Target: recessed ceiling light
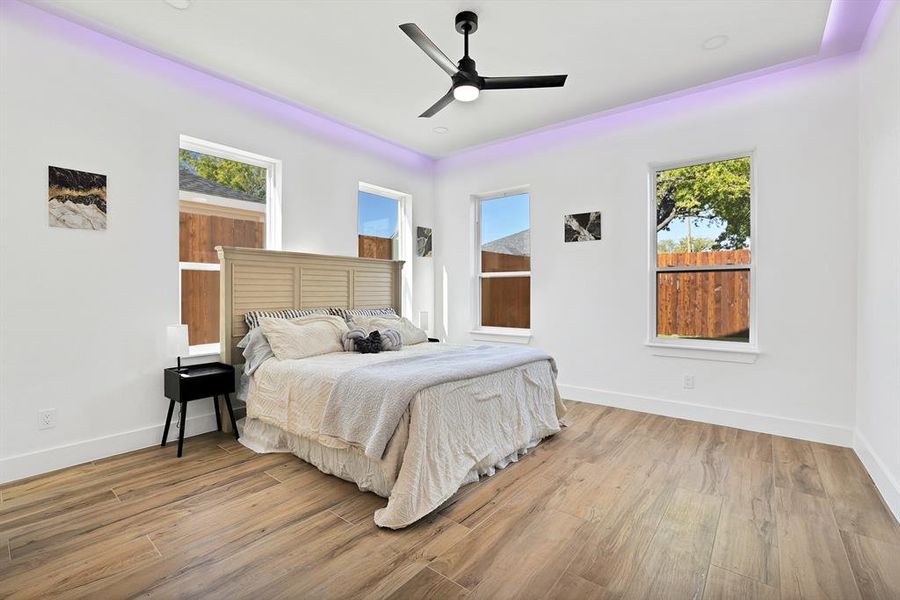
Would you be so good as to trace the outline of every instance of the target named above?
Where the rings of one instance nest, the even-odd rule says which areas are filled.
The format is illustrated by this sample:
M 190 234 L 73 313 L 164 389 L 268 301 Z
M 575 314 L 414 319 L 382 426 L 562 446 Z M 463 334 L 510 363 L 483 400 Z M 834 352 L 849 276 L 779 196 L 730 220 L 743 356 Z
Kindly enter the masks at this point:
M 185 10 L 191 6 L 192 0 L 164 0 L 164 2 L 173 8 L 180 10 Z
M 726 35 L 716 35 L 707 39 L 702 43 L 701 47 L 705 50 L 715 50 L 720 48 L 727 44 L 730 38 Z
M 449 132 L 449 130 L 447 127 L 439 126 L 433 128 L 433 131 L 438 134 L 445 134 Z

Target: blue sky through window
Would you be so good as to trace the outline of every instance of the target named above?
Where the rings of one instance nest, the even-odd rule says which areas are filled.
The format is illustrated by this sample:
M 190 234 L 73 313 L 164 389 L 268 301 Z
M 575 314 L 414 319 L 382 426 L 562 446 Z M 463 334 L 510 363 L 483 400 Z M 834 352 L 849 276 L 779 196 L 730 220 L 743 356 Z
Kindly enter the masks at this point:
M 717 222 L 707 219 L 691 219 L 691 230 L 692 238 L 696 239 L 703 238 L 715 240 L 725 229 L 725 222 Z M 687 236 L 687 227 L 685 218 L 679 218 L 673 220 L 668 227 L 668 231 L 664 230 L 660 230 L 657 235 L 657 241 L 670 240 L 677 242 Z
M 481 202 L 481 243 L 484 244 L 530 228 L 529 209 L 529 193 L 523 193 Z
M 358 191 L 358 235 L 372 236 L 386 238 L 394 237 L 398 231 L 398 223 L 399 201 L 367 192 Z

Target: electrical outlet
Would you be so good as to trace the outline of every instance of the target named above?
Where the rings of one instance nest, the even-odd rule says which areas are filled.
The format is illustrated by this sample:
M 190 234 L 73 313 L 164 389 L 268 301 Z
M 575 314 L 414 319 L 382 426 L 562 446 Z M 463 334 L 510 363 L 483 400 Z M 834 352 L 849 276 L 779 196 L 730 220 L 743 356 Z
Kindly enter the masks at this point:
M 687 374 L 683 376 L 683 389 L 688 390 L 694 389 L 695 385 L 694 376 Z
M 43 409 L 38 411 L 38 429 L 48 429 L 56 427 L 57 421 L 57 414 L 56 409 Z

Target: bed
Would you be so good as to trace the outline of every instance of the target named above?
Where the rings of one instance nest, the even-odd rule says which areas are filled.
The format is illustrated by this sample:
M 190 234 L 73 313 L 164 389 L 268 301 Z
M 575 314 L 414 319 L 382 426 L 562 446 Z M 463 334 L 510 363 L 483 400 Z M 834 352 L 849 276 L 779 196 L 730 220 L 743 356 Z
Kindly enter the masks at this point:
M 564 409 L 555 384 L 555 366 L 548 356 L 524 354 L 511 359 L 512 350 L 480 349 L 426 342 L 376 354 L 334 352 L 293 360 L 268 359 L 261 362 L 245 383 L 247 412 L 241 438 L 242 444 L 257 452 L 290 452 L 324 472 L 355 482 L 361 489 L 388 498 L 387 506 L 373 515 L 377 526 L 396 529 L 410 525 L 447 502 L 459 488 L 512 463 L 546 437 L 559 431 Z M 349 309 L 391 307 L 400 315 L 400 285 L 403 262 L 395 261 L 220 247 L 220 326 L 223 362 L 240 365 L 244 360 L 237 345 L 248 331 L 243 315 L 250 311 L 331 307 Z M 390 433 L 377 445 L 334 430 L 335 409 L 341 424 L 356 412 L 391 403 L 346 393 L 348 383 L 363 373 L 389 375 L 385 378 L 418 382 L 424 369 L 431 374 L 439 365 L 462 365 L 464 375 L 444 377 L 431 386 L 427 381 L 411 391 L 391 383 L 383 392 L 399 408 L 393 421 L 389 419 L 381 429 Z M 508 368 L 471 368 L 479 353 L 509 362 Z

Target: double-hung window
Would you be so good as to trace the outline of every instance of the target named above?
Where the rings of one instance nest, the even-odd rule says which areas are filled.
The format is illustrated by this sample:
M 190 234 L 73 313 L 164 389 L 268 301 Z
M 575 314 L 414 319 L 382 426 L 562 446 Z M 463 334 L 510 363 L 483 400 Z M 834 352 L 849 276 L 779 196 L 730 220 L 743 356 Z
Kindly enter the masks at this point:
M 528 191 L 516 190 L 503 193 L 476 197 L 476 256 L 478 277 L 476 306 L 479 329 L 504 328 L 515 330 L 528 330 L 531 325 L 531 254 L 530 231 L 530 199 Z
M 412 305 L 412 250 L 413 246 L 412 229 L 413 221 L 412 216 L 413 204 L 411 194 L 363 182 L 359 182 L 357 196 L 357 228 L 358 256 L 362 257 L 405 261 L 401 273 L 401 313 L 409 317 Z
M 738 156 L 730 159 L 653 170 L 651 234 L 654 244 L 651 272 L 651 341 L 658 344 L 694 347 L 702 349 L 752 349 L 756 342 L 753 303 L 753 253 L 751 248 L 752 170 L 751 156 Z
M 181 322 L 188 325 L 191 354 L 215 353 L 219 351 L 219 286 L 220 266 L 215 246 L 281 249 L 280 210 L 280 161 L 182 135 L 179 150 L 179 232 L 180 306 Z
M 397 197 L 389 196 L 386 191 L 376 190 L 372 187 L 362 183 L 358 192 L 358 256 L 368 258 L 391 259 L 399 259 L 401 238 L 400 233 L 401 215 L 401 200 Z

